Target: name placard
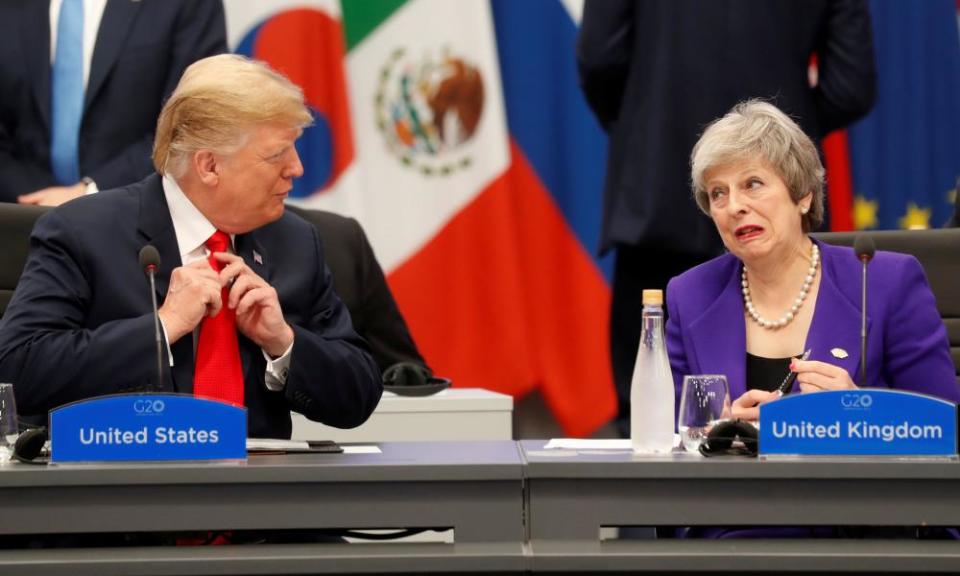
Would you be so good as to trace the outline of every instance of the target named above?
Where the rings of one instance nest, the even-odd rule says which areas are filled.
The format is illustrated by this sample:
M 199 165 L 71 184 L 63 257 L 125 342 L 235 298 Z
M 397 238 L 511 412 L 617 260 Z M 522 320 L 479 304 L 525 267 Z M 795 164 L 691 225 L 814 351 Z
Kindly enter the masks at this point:
M 50 412 L 51 461 L 58 462 L 225 460 L 246 460 L 246 440 L 247 420 L 246 409 L 217 401 L 176 394 L 127 394 L 100 397 L 68 404 Z
M 910 392 L 875 389 L 861 389 L 789 395 L 779 400 L 761 406 L 759 448 L 760 455 L 880 455 L 913 456 L 957 456 L 957 406 L 937 398 Z

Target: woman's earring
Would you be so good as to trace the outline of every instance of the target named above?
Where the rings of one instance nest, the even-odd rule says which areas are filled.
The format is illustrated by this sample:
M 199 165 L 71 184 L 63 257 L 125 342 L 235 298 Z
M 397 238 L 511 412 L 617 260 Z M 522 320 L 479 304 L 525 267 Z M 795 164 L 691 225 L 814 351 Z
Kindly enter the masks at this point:
M 806 215 L 809 209 L 809 207 L 805 206 L 801 206 L 800 209 L 800 211 L 802 215 Z

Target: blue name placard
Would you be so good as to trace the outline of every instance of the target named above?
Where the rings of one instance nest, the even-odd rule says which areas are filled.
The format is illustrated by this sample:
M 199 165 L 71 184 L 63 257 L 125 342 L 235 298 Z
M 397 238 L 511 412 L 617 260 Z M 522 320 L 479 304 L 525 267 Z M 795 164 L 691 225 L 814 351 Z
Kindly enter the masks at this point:
M 760 455 L 880 455 L 913 456 L 957 456 L 957 406 L 937 398 L 910 392 L 875 389 L 861 389 L 789 395 L 781 399 L 761 406 L 759 448 Z
M 68 404 L 50 412 L 51 462 L 230 460 L 246 459 L 246 440 L 247 420 L 246 409 L 217 401 L 197 398 L 189 395 L 163 394 L 153 395 L 131 394 L 105 396 Z

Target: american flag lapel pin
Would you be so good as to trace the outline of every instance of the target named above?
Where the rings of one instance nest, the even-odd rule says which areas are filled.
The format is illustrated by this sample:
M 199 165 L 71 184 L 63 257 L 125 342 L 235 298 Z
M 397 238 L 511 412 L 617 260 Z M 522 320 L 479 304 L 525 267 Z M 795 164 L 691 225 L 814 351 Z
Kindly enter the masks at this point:
M 254 262 L 260 265 L 263 265 L 263 261 L 262 257 L 258 252 L 254 250 L 253 253 L 253 258 Z

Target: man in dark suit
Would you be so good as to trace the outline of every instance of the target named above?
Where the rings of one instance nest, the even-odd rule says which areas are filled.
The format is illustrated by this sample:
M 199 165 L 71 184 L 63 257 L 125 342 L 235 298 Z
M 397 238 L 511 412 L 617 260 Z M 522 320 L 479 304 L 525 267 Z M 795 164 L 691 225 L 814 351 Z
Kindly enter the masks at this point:
M 611 352 L 619 403 L 619 425 L 624 433 L 629 412 L 629 387 L 640 334 L 642 289 L 664 289 L 670 278 L 721 253 L 722 243 L 711 222 L 699 212 L 689 193 L 689 154 L 705 126 L 745 98 L 766 98 L 793 117 L 814 141 L 868 113 L 875 96 L 875 73 L 869 15 L 864 0 L 644 0 L 594 0 L 586 2 L 578 43 L 577 54 L 581 83 L 588 102 L 610 138 L 604 201 L 601 250 L 617 249 L 611 317 Z M 807 65 L 815 53 L 820 76 L 812 86 Z
M 302 219 L 284 212 L 284 199 L 303 169 L 293 143 L 311 119 L 300 89 L 264 64 L 230 54 L 203 59 L 189 67 L 159 116 L 154 156 L 157 173 L 138 183 L 79 199 L 52 211 L 38 221 L 31 239 L 31 252 L 16 291 L 0 325 L 0 381 L 14 382 L 19 411 L 37 415 L 64 403 L 98 395 L 154 387 L 154 341 L 149 286 L 136 257 L 144 245 L 154 245 L 162 258 L 156 278 L 159 315 L 170 356 L 171 374 L 158 384 L 162 390 L 191 393 L 244 404 L 248 409 L 249 435 L 285 438 L 291 434 L 290 409 L 331 426 L 349 427 L 361 424 L 375 408 L 382 390 L 379 371 L 335 292 L 316 229 Z
M 138 181 L 153 171 L 149 159 L 159 109 L 187 66 L 198 59 L 227 51 L 224 13 L 221 0 L 87 0 L 81 11 L 86 39 L 82 52 L 74 56 L 73 68 L 81 67 L 89 73 L 77 77 L 86 84 L 78 86 L 79 125 L 72 134 L 74 161 L 79 169 L 71 175 L 56 176 L 51 158 L 57 112 L 54 65 L 59 25 L 67 18 L 68 4 L 77 0 L 30 1 L 0 0 L 0 137 L 0 201 L 56 205 L 96 188 L 108 189 Z

